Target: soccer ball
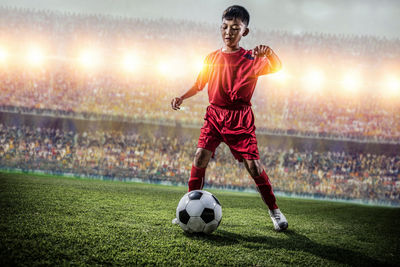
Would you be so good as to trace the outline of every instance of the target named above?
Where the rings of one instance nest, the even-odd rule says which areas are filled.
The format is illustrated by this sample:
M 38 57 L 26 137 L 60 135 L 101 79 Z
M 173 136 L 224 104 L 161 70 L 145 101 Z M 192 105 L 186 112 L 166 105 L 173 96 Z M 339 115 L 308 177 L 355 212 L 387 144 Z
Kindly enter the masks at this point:
M 180 200 L 176 210 L 176 215 L 177 221 L 180 226 L 185 232 L 192 233 L 204 233 L 209 234 L 216 230 L 221 222 L 222 216 L 222 210 L 221 205 L 217 198 L 209 192 L 202 190 L 195 190 L 185 194 Z

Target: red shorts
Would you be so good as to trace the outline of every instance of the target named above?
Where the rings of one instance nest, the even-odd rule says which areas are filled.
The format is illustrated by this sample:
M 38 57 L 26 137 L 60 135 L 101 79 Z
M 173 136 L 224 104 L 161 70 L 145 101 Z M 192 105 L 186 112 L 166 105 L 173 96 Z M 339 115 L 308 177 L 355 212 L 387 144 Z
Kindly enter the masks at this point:
M 214 156 L 215 150 L 221 142 L 225 142 L 228 146 L 236 159 L 241 162 L 245 159 L 255 160 L 260 158 L 256 140 L 254 120 L 254 115 L 250 106 L 241 107 L 236 109 L 227 109 L 211 105 L 207 107 L 206 114 L 204 118 L 205 121 L 201 131 L 197 147 L 206 149 L 212 151 Z

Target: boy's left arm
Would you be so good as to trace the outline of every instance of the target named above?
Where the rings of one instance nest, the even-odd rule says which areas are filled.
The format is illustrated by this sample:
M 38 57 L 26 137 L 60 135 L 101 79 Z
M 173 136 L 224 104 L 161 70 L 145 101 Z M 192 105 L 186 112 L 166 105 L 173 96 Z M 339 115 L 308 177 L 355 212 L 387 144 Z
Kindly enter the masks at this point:
M 268 60 L 270 65 L 268 73 L 274 73 L 280 70 L 281 70 L 282 66 L 281 62 L 279 58 L 275 53 L 269 46 L 263 45 L 258 45 L 260 46 L 256 46 L 253 50 L 253 57 L 267 57 Z

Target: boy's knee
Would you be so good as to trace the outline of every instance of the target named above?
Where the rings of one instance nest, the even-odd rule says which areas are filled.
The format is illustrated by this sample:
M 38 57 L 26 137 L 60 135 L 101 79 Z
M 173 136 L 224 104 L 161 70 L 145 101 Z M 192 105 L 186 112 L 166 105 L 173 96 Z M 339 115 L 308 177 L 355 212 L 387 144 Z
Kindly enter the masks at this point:
M 248 170 L 250 174 L 253 178 L 258 177 L 262 174 L 263 170 L 262 166 L 259 160 L 250 160 L 252 161 L 247 161 L 248 166 Z
M 254 179 L 254 177 L 259 177 L 262 173 L 262 169 L 261 169 L 256 166 L 254 166 L 251 170 L 251 175 Z
M 210 158 L 212 154 L 212 152 L 201 148 L 198 148 L 196 151 L 193 164 L 194 164 L 195 167 L 200 168 L 206 168 L 208 164 Z

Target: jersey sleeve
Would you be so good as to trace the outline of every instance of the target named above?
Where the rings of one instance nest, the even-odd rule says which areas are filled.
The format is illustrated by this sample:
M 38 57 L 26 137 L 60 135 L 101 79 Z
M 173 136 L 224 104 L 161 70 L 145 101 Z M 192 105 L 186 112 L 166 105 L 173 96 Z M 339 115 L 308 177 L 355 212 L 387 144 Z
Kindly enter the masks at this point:
M 196 89 L 197 87 L 197 91 L 201 91 L 205 87 L 208 82 L 210 73 L 210 67 L 209 56 L 207 56 L 204 61 L 203 64 L 202 68 L 197 78 L 195 84 Z
M 259 76 L 266 75 L 272 72 L 272 67 L 271 63 L 267 57 L 263 57 L 257 58 L 256 56 L 255 61 L 255 72 L 256 76 Z

